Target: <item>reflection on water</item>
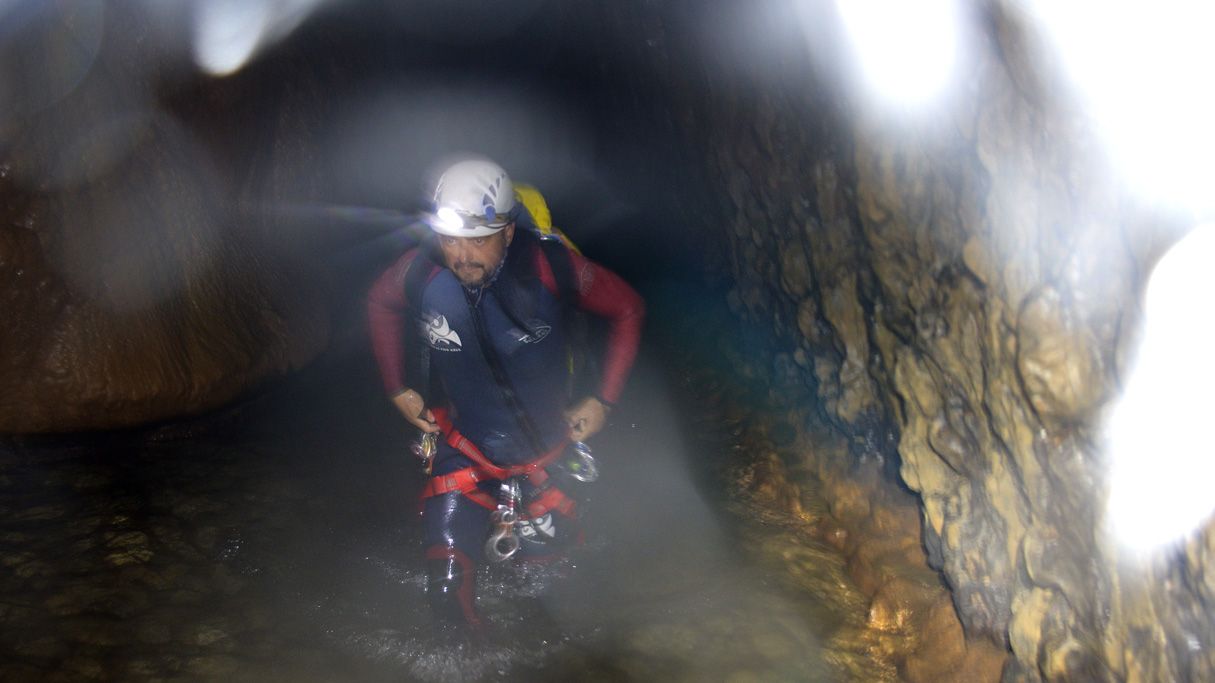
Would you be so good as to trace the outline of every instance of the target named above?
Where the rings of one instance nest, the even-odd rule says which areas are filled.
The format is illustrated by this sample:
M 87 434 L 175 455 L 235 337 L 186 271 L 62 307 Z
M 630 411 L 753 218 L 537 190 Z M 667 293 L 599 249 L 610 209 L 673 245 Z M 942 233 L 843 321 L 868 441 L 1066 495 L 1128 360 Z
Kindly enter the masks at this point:
M 661 370 L 643 358 L 628 400 L 595 450 L 603 471 L 587 506 L 589 542 L 560 564 L 481 569 L 479 603 L 493 627 L 476 641 L 429 630 L 416 495 L 423 481 L 404 445 L 407 433 L 375 390 L 373 371 L 355 359 L 319 367 L 237 411 L 191 424 L 105 437 L 9 441 L 0 456 L 0 537 L 5 571 L 0 576 L 0 680 L 144 680 L 185 678 L 262 681 L 407 680 L 893 680 L 893 673 L 864 641 L 863 602 L 844 576 L 841 559 L 788 525 L 714 495 L 707 499 L 688 472 L 689 463 L 703 469 L 730 445 L 732 427 L 716 416 L 677 416 Z

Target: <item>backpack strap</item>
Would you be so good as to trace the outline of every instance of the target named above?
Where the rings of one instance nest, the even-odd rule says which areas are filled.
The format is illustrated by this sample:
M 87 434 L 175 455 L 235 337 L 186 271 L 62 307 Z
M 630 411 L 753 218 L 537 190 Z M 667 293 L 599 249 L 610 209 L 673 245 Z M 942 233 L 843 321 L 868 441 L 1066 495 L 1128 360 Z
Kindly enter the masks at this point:
M 404 289 L 408 306 L 407 325 L 411 325 L 413 329 L 406 331 L 407 338 L 412 338 L 415 342 L 410 345 L 406 360 L 406 374 L 415 391 L 419 392 L 425 405 L 429 406 L 433 397 L 430 368 L 430 348 L 421 334 L 422 325 L 430 322 L 423 320 L 422 302 L 424 291 L 439 269 L 426 245 L 422 245 L 416 248 L 416 254 L 408 265 L 404 278 Z
M 438 271 L 439 267 L 430 250 L 424 244 L 416 248 L 416 254 L 407 267 L 406 273 L 403 279 L 407 302 L 410 309 L 420 315 L 423 294 L 426 287 Z
M 572 398 L 594 392 L 597 385 L 597 368 L 596 355 L 592 350 L 591 323 L 587 314 L 578 307 L 580 295 L 579 279 L 575 271 L 571 249 L 561 240 L 551 237 L 539 240 L 543 255 L 552 270 L 567 332 L 567 365 L 568 375 L 567 394 Z
M 562 305 L 566 307 L 573 307 L 577 305 L 579 295 L 577 279 L 574 270 L 573 261 L 568 247 L 561 240 L 554 238 L 541 238 L 539 242 L 541 250 L 553 273 Z

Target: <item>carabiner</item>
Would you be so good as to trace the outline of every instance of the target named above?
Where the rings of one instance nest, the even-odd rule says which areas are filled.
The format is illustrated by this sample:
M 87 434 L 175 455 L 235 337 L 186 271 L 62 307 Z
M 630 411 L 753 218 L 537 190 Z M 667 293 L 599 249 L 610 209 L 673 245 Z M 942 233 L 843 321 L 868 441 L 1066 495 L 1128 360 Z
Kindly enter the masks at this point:
M 565 461 L 564 468 L 571 477 L 580 482 L 587 483 L 596 481 L 599 475 L 597 465 L 591 453 L 590 447 L 583 442 L 578 441 L 572 445 L 574 456 Z
M 513 532 L 513 524 L 504 524 L 494 533 L 490 536 L 485 545 L 485 552 L 488 559 L 492 562 L 501 562 L 509 559 L 519 550 L 520 540 Z
M 417 441 L 411 445 L 411 450 L 422 462 L 425 474 L 429 475 L 432 473 L 433 461 L 438 449 L 437 437 L 437 433 L 422 433 Z
M 485 545 L 485 553 L 490 562 L 502 562 L 513 556 L 519 550 L 520 542 L 514 531 L 515 524 L 518 520 L 517 504 L 522 496 L 518 480 L 511 478 L 501 483 L 498 508 L 491 513 L 490 520 L 493 530 Z

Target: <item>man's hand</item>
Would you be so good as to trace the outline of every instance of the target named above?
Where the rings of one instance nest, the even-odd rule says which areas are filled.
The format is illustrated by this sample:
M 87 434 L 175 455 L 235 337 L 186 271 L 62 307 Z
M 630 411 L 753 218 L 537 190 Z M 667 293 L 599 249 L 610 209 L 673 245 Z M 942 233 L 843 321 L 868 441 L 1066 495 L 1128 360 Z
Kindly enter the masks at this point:
M 427 433 L 439 432 L 440 428 L 435 421 L 433 413 L 425 407 L 423 399 L 419 393 L 411 389 L 407 390 L 393 397 L 392 401 L 407 420 L 421 431 Z
M 572 441 L 585 441 L 598 432 L 605 426 L 608 413 L 611 409 L 595 397 L 587 397 L 570 410 L 565 413 L 566 420 L 569 427 L 568 437 Z

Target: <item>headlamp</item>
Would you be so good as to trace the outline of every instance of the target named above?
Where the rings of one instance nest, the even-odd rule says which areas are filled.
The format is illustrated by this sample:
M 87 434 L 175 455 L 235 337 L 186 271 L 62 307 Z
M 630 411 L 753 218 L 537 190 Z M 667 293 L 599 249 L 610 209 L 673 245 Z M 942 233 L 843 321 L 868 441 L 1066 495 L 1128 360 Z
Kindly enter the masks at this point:
M 426 221 L 433 231 L 445 235 L 461 237 L 478 237 L 497 233 L 516 218 L 516 212 L 512 211 L 505 214 L 496 214 L 491 207 L 487 207 L 486 215 L 475 215 L 462 212 L 449 206 L 442 206 L 428 216 Z
M 435 215 L 435 222 L 436 226 L 450 230 L 457 231 L 465 227 L 465 221 L 455 210 L 449 207 L 443 207 L 438 209 Z

